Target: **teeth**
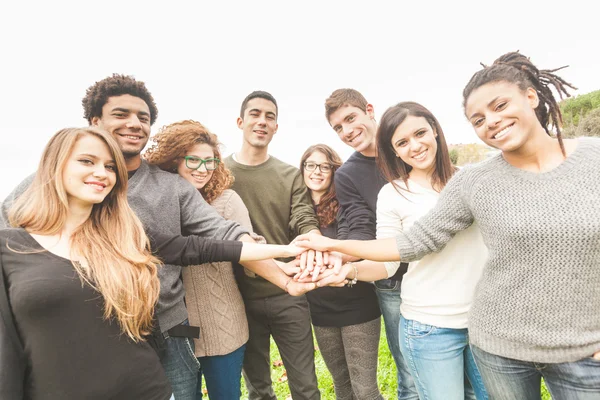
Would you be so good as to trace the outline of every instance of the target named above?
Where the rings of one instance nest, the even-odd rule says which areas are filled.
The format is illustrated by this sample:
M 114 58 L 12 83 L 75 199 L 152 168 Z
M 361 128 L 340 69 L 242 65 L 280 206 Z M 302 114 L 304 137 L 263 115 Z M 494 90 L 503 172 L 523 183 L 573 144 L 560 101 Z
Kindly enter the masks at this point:
M 103 190 L 105 187 L 101 185 L 88 183 L 87 185 L 94 187 L 98 189 Z
M 497 133 L 494 137 L 494 139 L 499 139 L 506 135 L 509 132 L 513 125 L 510 125 L 501 131 Z
M 424 151 L 415 156 L 413 156 L 413 158 L 419 161 L 424 159 L 426 157 L 427 151 L 427 150 Z
M 132 140 L 138 140 L 139 138 L 140 137 L 134 136 L 130 136 L 126 135 L 125 137 Z

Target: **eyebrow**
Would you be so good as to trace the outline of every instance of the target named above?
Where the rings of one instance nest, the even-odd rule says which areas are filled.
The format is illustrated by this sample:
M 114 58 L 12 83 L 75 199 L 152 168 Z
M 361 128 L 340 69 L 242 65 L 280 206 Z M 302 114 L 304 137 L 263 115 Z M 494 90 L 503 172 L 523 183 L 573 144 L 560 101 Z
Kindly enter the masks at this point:
M 128 113 L 132 112 L 131 111 L 130 109 L 119 107 L 117 107 L 112 110 L 113 112 L 118 111 Z M 137 113 L 143 115 L 147 116 L 149 116 L 151 115 L 147 112 L 142 110 Z
M 99 157 L 93 154 L 87 153 L 81 153 L 83 154 L 79 154 L 78 157 L 85 156 L 92 158 L 96 160 L 100 158 Z M 109 159 L 108 162 L 115 163 L 116 163 L 114 159 Z
M 487 105 L 487 107 L 489 107 L 494 103 L 501 97 L 499 96 L 497 96 L 491 100 Z M 481 114 L 477 112 L 473 114 L 468 118 L 471 119 L 477 115 L 481 115 Z

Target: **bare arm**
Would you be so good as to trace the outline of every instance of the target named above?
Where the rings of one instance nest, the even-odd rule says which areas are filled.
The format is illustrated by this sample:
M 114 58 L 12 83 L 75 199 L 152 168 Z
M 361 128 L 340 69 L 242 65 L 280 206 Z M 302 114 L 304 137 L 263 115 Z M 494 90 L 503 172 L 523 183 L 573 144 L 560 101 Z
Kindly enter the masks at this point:
M 395 238 L 391 238 L 376 240 L 368 240 L 364 241 L 360 240 L 338 240 L 327 238 L 323 236 L 311 233 L 309 234 L 301 235 L 296 239 L 295 244 L 300 247 L 309 248 L 324 251 L 336 251 L 351 256 L 376 261 L 400 261 L 400 255 L 398 251 Z

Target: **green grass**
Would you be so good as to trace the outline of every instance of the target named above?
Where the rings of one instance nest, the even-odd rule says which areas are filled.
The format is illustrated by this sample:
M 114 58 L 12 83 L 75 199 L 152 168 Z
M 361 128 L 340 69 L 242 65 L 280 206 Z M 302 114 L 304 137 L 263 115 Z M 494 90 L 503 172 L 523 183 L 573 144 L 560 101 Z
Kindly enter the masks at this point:
M 378 384 L 382 394 L 385 399 L 396 399 L 397 382 L 396 379 L 396 367 L 388 347 L 386 338 L 384 325 L 382 323 L 382 328 L 379 349 L 378 378 Z M 335 400 L 335 396 L 332 378 L 328 370 L 318 349 L 315 340 L 315 363 L 321 397 L 324 400 Z M 287 380 L 282 380 L 285 370 L 283 366 L 272 367 L 272 378 L 274 390 L 278 399 L 282 400 L 291 399 Z M 281 360 L 278 349 L 271 338 L 271 358 L 272 364 L 277 361 Z M 542 400 L 551 400 L 551 396 L 547 391 L 545 385 L 542 384 Z M 242 399 L 247 399 L 247 392 L 245 386 L 242 380 Z

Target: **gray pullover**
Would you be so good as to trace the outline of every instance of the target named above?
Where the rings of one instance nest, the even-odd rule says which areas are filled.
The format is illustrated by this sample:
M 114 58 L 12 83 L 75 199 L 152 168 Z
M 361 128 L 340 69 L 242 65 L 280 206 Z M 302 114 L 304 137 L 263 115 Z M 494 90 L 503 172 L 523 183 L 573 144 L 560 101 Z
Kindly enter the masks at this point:
M 478 284 L 469 317 L 469 335 L 472 343 L 486 352 L 518 360 L 549 363 L 570 362 L 585 358 L 600 350 L 600 139 L 580 138 L 576 149 L 561 165 L 546 173 L 532 173 L 511 166 L 500 155 L 479 164 L 463 168 L 445 187 L 435 208 L 414 224 L 411 229 L 397 237 L 397 244 L 402 261 L 415 261 L 429 253 L 441 250 L 456 233 L 477 222 L 489 253 L 481 279 Z
M 128 182 L 128 200 L 130 205 L 145 226 L 156 232 L 178 235 L 188 235 L 192 234 L 215 239 L 235 240 L 249 232 L 237 223 L 223 219 L 203 198 L 193 186 L 178 175 L 164 171 L 142 160 L 142 164 Z M 181 278 L 181 266 L 165 265 L 158 271 L 160 282 L 160 295 L 157 307 L 157 315 L 161 329 L 163 332 L 184 321 L 187 317 L 187 311 L 184 302 L 184 290 Z M 0 228 L 8 227 L 7 212 L 13 201 L 29 187 L 34 178 L 33 174 L 20 184 L 7 198 L 3 203 L 0 218 Z

